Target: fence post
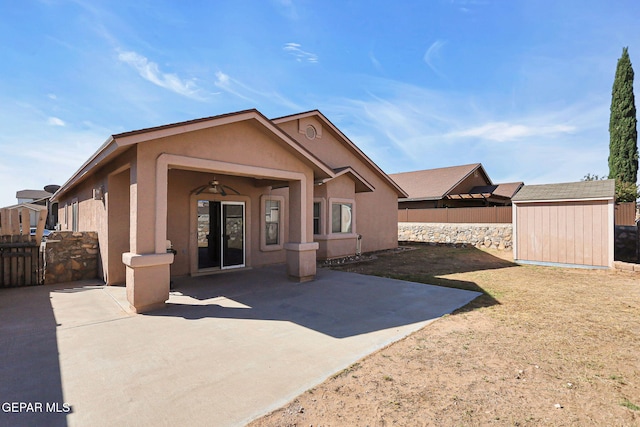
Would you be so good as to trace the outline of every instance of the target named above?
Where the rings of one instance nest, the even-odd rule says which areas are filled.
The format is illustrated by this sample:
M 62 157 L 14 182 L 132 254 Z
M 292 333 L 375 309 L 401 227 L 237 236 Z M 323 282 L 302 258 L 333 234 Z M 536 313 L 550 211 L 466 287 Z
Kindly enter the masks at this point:
M 640 264 L 640 222 L 639 220 L 636 224 L 636 262 Z

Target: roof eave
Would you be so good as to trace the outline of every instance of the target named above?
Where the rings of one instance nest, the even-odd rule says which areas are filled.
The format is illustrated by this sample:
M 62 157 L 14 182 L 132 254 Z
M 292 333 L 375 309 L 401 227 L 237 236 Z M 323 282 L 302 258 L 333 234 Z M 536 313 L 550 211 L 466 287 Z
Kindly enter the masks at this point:
M 361 150 L 341 131 L 323 114 L 319 110 L 315 109 L 306 112 L 294 114 L 273 119 L 271 121 L 276 124 L 307 117 L 315 116 L 320 118 L 329 128 L 333 132 L 339 136 L 342 140 L 346 142 L 349 149 L 364 160 L 373 170 L 395 190 L 399 197 L 408 197 L 408 194 L 374 162 Z
M 113 155 L 119 147 L 113 136 L 110 136 L 103 144 L 58 190 L 51 196 L 50 200 L 53 202 L 59 201 L 60 197 L 88 176 L 92 170 L 101 165 Z

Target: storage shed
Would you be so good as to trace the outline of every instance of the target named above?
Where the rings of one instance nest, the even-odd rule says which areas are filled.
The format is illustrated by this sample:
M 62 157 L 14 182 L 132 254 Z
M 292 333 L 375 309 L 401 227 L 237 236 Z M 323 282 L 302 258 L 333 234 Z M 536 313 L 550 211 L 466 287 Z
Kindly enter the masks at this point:
M 614 216 L 615 180 L 603 180 L 543 185 L 526 185 L 513 197 L 514 260 L 519 263 L 588 268 L 612 268 L 614 259 Z

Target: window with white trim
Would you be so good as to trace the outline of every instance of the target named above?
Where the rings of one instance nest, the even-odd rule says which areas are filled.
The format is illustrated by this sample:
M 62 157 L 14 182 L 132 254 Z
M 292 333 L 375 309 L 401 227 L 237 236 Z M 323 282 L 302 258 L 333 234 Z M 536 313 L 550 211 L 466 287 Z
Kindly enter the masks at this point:
M 280 235 L 279 231 L 280 227 L 280 215 L 281 205 L 279 200 L 265 200 L 265 244 L 268 246 L 281 244 L 279 239 Z
M 331 221 L 332 227 L 332 233 L 352 233 L 353 227 L 352 228 L 353 218 L 353 204 L 344 202 L 333 202 L 331 206 L 332 212 L 332 217 Z
M 72 202 L 72 231 L 75 232 L 79 231 L 79 206 L 78 201 L 79 200 L 75 199 Z
M 314 202 L 313 205 L 313 231 L 314 235 L 317 235 L 322 234 L 321 231 L 321 215 L 322 203 L 320 202 Z
M 262 251 L 282 250 L 284 246 L 284 196 L 263 195 L 261 198 L 261 234 L 260 247 Z

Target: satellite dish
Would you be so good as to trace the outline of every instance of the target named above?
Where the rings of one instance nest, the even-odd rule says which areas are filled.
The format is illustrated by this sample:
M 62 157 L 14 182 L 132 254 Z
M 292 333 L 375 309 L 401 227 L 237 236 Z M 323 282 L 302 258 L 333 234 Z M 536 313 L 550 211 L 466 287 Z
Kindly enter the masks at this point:
M 44 187 L 44 191 L 45 191 L 52 194 L 56 192 L 62 186 L 58 185 L 47 185 Z

